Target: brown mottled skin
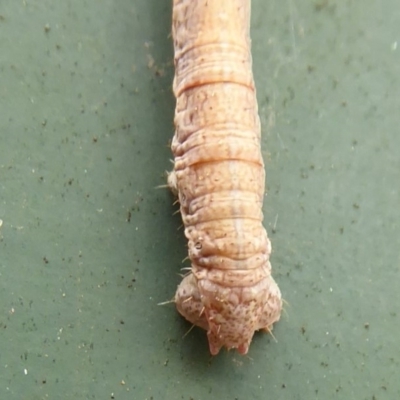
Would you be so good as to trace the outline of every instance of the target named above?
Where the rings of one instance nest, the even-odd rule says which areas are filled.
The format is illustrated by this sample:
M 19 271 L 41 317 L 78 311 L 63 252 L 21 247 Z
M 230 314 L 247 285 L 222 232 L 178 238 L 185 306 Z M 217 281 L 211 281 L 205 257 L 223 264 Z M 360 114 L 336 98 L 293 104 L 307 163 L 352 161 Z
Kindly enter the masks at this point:
M 173 33 L 175 53 L 175 68 L 174 91 L 176 98 L 175 126 L 176 130 L 172 143 L 172 150 L 175 156 L 174 167 L 168 178 L 169 186 L 178 196 L 188 244 L 192 270 L 179 285 L 175 297 L 177 309 L 190 322 L 206 330 L 211 354 L 216 355 L 222 347 L 229 349 L 236 348 L 240 354 L 246 354 L 255 331 L 260 330 L 271 331 L 273 323 L 279 320 L 282 306 L 281 293 L 271 274 L 270 256 L 271 246 L 262 222 L 263 218 L 262 210 L 265 174 L 260 145 L 260 125 L 252 69 L 249 34 L 250 0 L 173 0 Z

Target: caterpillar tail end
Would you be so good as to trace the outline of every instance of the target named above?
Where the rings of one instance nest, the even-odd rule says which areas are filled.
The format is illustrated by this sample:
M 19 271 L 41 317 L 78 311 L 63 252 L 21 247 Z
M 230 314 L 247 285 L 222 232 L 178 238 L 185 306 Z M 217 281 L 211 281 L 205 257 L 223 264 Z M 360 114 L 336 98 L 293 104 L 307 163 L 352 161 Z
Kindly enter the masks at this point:
M 221 344 L 220 339 L 210 330 L 208 330 L 207 334 L 209 346 L 209 349 L 212 356 L 217 356 L 223 346 L 225 345 Z M 246 355 L 248 352 L 250 344 L 245 342 L 236 347 L 237 352 L 242 355 Z
M 268 276 L 264 281 L 260 282 L 258 301 L 252 298 L 254 293 L 252 288 L 231 288 L 227 291 L 219 292 L 219 287 L 211 282 L 198 279 L 191 273 L 186 276 L 178 287 L 175 297 L 175 302 L 179 313 L 192 324 L 198 326 L 207 331 L 210 352 L 213 356 L 218 354 L 222 347 L 229 349 L 236 349 L 241 356 L 247 354 L 255 331 L 262 330 L 271 332 L 273 324 L 279 320 L 281 311 L 282 303 L 279 289 L 272 277 Z M 227 297 L 222 299 L 224 293 Z

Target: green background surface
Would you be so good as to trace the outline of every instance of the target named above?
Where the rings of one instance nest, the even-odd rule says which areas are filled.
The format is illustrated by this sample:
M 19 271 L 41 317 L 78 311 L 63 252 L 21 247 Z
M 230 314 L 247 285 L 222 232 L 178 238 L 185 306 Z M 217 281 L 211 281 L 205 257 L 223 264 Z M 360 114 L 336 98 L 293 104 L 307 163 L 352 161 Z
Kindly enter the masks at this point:
M 366 1 L 334 0 L 303 1 L 253 0 L 252 31 L 254 68 L 263 132 L 263 152 L 266 160 L 268 195 L 264 206 L 266 226 L 273 244 L 272 267 L 287 303 L 283 317 L 273 330 L 277 342 L 270 336 L 257 334 L 246 357 L 227 351 L 211 359 L 204 332 L 196 328 L 183 338 L 190 326 L 178 316 L 173 305 L 156 305 L 173 297 L 186 249 L 179 215 L 172 215 L 176 208 L 168 191 L 154 188 L 164 183 L 164 170 L 171 168 L 168 144 L 172 136 L 174 101 L 171 90 L 173 55 L 170 35 L 171 0 L 1 0 L 0 5 L 0 218 L 4 221 L 0 231 L 0 399 L 134 399 L 147 400 L 349 399 L 366 400 L 396 399 L 400 397 L 399 292 L 400 260 L 400 134 L 399 130 L 400 90 L 400 11 L 397 0 Z

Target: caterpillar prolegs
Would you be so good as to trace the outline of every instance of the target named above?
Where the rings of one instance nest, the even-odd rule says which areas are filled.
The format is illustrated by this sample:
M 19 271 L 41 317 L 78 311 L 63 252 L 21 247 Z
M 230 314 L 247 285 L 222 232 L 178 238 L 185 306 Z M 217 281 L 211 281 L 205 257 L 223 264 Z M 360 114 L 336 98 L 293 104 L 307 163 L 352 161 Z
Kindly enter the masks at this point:
M 168 178 L 169 187 L 177 194 L 188 243 L 191 270 L 178 287 L 175 297 L 176 309 L 190 322 L 206 330 L 211 354 L 216 355 L 222 347 L 235 348 L 242 354 L 246 354 L 255 331 L 260 330 L 271 331 L 273 323 L 279 320 L 282 306 L 281 293 L 271 274 L 270 256 L 271 246 L 262 222 L 263 218 L 262 210 L 265 174 L 260 145 L 260 124 L 253 76 L 249 34 L 250 16 L 250 0 L 173 0 L 173 29 L 175 72 L 173 88 L 176 99 L 175 122 L 176 131 L 172 141 L 172 151 L 174 155 L 174 168 Z

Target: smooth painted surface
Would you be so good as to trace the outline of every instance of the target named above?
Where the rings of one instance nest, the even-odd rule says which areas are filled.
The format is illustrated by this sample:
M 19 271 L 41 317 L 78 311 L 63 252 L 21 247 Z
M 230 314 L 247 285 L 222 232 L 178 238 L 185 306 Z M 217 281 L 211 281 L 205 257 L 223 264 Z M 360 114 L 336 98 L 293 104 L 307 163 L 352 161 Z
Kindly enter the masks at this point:
M 182 338 L 190 328 L 177 314 L 173 305 L 157 306 L 173 296 L 186 250 L 178 214 L 173 216 L 172 196 L 165 190 L 154 188 L 164 183 L 163 171 L 170 168 L 168 142 L 172 136 L 174 100 L 171 91 L 173 68 L 170 34 L 171 2 L 154 0 L 2 1 L 0 5 L 0 218 L 3 222 L 0 232 L 0 399 L 13 399 L 301 399 L 392 399 L 400 397 L 398 376 L 400 364 L 399 333 L 400 221 L 399 49 L 398 25 L 400 13 L 395 0 L 375 2 L 331 1 L 253 1 L 252 31 L 254 66 L 263 131 L 263 143 L 269 192 L 263 210 L 273 246 L 272 267 L 288 304 L 285 315 L 273 332 L 278 341 L 257 334 L 247 358 L 226 352 L 215 358 L 209 356 L 204 332 L 196 329 Z

